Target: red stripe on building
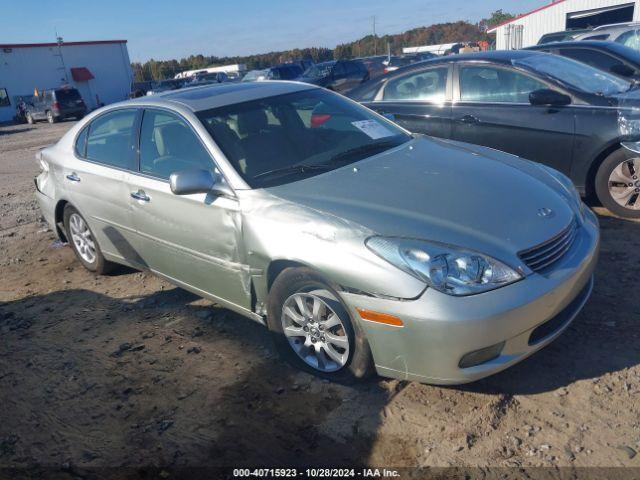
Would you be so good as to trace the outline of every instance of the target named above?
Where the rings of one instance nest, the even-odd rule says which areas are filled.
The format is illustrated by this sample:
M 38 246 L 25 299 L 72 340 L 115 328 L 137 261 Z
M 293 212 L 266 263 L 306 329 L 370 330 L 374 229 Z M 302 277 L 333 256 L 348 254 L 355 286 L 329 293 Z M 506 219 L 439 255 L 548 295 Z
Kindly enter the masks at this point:
M 114 44 L 118 44 L 127 43 L 127 40 L 102 40 L 98 41 L 86 41 L 68 42 L 64 42 L 60 45 L 65 46 L 76 46 L 93 45 Z M 55 47 L 59 44 L 51 42 L 53 43 L 44 43 L 22 44 L 0 44 L 0 48 L 27 48 L 50 47 Z

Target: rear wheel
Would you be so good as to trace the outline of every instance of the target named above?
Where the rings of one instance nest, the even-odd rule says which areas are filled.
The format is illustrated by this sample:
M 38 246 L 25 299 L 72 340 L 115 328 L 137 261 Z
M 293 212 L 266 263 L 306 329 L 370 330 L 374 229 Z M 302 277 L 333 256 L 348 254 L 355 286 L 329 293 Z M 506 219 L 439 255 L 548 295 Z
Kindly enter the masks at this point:
M 84 267 L 93 272 L 100 274 L 107 273 L 113 269 L 114 264 L 106 260 L 102 254 L 101 250 L 90 229 L 87 223 L 80 213 L 70 205 L 66 205 L 64 212 L 64 222 L 66 233 L 74 252 Z
M 46 116 L 47 114 L 47 122 L 51 124 L 56 123 L 57 119 L 56 118 L 53 114 L 52 111 L 48 110 Z
M 621 148 L 609 155 L 600 166 L 596 175 L 595 184 L 596 193 L 602 205 L 616 215 L 627 218 L 640 218 L 640 157 Z
M 267 321 L 277 347 L 282 356 L 293 365 L 321 377 L 340 382 L 349 383 L 370 376 L 374 370 L 370 350 L 362 331 L 356 323 L 352 321 L 346 307 L 342 304 L 336 291 L 313 270 L 306 268 L 287 268 L 277 277 L 270 291 Z

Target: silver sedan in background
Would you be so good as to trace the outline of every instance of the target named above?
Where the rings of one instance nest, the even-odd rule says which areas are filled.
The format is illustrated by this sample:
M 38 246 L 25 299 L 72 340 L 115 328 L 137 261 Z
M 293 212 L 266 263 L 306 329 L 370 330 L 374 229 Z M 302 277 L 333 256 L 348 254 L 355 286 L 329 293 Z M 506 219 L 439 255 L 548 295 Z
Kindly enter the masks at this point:
M 195 88 L 142 98 L 102 108 L 79 122 L 55 145 L 37 154 L 43 171 L 36 178 L 37 197 L 45 217 L 61 238 L 69 242 L 84 267 L 101 274 L 119 263 L 154 272 L 169 281 L 269 327 L 280 352 L 294 365 L 338 382 L 362 378 L 374 371 L 385 376 L 439 384 L 454 384 L 472 381 L 507 368 L 548 344 L 568 326 L 590 296 L 599 243 L 597 219 L 582 203 L 568 178 L 552 169 L 487 148 L 409 134 L 383 117 L 335 93 L 309 85 L 290 82 L 261 82 Z

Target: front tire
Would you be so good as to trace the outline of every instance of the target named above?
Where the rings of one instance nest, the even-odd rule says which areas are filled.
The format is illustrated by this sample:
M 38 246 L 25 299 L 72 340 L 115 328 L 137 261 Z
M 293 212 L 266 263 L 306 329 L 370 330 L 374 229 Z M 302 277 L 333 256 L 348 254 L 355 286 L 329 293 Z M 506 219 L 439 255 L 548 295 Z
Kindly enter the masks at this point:
M 115 265 L 105 259 L 97 242 L 86 221 L 78 211 L 68 203 L 64 210 L 64 223 L 66 231 L 66 235 L 73 250 L 78 259 L 87 270 L 100 274 L 104 274 L 110 272 Z
M 597 196 L 603 206 L 616 215 L 626 218 L 640 218 L 640 157 L 624 149 L 619 149 L 608 156 L 601 164 L 597 172 L 595 180 L 595 188 Z
M 367 342 L 358 324 L 352 321 L 347 309 L 341 301 L 335 289 L 310 268 L 286 268 L 275 280 L 269 294 L 267 324 L 273 335 L 276 346 L 282 356 L 292 365 L 320 377 L 342 383 L 351 383 L 370 376 L 374 371 L 371 353 Z
M 26 116 L 26 120 L 28 124 L 33 125 L 35 122 L 31 114 L 29 113 L 27 113 Z

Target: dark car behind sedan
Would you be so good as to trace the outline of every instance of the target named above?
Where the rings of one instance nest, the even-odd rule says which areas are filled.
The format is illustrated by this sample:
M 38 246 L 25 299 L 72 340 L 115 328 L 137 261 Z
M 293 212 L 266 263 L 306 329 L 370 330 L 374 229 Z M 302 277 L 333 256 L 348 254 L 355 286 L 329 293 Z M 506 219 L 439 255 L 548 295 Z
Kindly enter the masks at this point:
M 615 42 L 605 41 L 572 41 L 570 42 L 558 42 L 544 45 L 540 45 L 526 48 L 525 50 L 530 50 L 539 51 L 556 54 L 582 62 L 609 73 L 635 80 L 640 79 L 640 52 L 636 50 Z
M 341 93 L 345 92 L 358 86 L 369 79 L 369 72 L 364 64 L 359 60 L 339 60 L 315 64 L 306 71 L 297 80 L 303 82 L 317 85 Z
M 71 87 L 60 87 L 41 91 L 37 96 L 33 96 L 31 102 L 27 104 L 25 114 L 26 121 L 31 124 L 38 120 L 44 120 L 53 123 L 70 118 L 82 118 L 87 112 L 87 107 L 78 90 Z
M 592 31 L 592 29 L 571 29 L 573 30 L 568 30 L 550 33 L 542 35 L 538 42 L 538 45 L 543 45 L 551 43 L 558 42 L 569 41 L 574 39 L 578 36 L 582 34 L 588 33 Z
M 522 50 L 466 54 L 427 61 L 397 70 L 374 80 L 349 93 L 350 97 L 383 114 L 413 132 L 478 144 L 504 151 L 551 166 L 569 176 L 583 195 L 596 194 L 604 206 L 620 216 L 640 218 L 640 155 L 631 150 L 640 150 L 634 143 L 640 140 L 640 117 L 636 109 L 640 104 L 640 91 L 635 84 L 571 59 L 551 54 Z

